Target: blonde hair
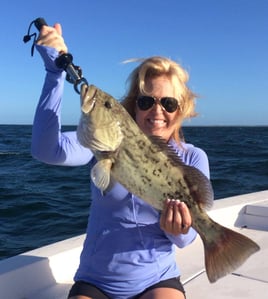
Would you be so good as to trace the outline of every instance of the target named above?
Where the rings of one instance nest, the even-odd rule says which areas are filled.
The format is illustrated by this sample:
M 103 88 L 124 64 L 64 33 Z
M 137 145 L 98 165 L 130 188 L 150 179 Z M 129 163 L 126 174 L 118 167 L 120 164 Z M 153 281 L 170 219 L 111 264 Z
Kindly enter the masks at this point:
M 177 63 L 167 58 L 158 56 L 154 56 L 147 59 L 142 60 L 142 62 L 139 66 L 135 68 L 128 78 L 129 86 L 127 94 L 121 103 L 135 120 L 136 103 L 137 97 L 142 93 L 146 93 L 145 86 L 146 81 L 149 79 L 164 75 L 168 77 L 173 85 L 174 89 L 174 95 L 179 100 L 180 108 L 178 111 L 178 123 L 172 136 L 180 145 L 181 136 L 180 127 L 183 119 L 193 117 L 197 115 L 195 111 L 195 102 L 196 96 L 186 85 L 189 79 L 188 73 Z M 181 92 L 181 87 L 184 90 Z

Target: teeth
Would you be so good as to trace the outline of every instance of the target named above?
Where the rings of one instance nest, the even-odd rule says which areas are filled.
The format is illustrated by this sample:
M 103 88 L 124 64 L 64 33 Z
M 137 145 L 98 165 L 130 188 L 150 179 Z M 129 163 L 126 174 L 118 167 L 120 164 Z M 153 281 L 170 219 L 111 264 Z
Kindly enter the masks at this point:
M 164 120 L 150 119 L 149 121 L 152 123 L 157 124 L 162 124 L 166 122 Z

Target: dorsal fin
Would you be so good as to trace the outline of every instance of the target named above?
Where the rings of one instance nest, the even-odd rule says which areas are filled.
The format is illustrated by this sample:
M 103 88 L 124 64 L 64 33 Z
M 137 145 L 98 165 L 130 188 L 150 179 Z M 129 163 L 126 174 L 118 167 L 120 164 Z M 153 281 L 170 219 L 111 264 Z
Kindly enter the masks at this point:
M 155 146 L 159 146 L 159 151 L 163 152 L 168 158 L 170 162 L 174 167 L 178 167 L 182 170 L 184 179 L 190 191 L 192 196 L 196 202 L 204 208 L 208 209 L 212 207 L 214 198 L 213 191 L 210 180 L 198 169 L 192 166 L 189 166 L 184 163 L 178 155 L 174 148 L 170 145 L 162 138 L 158 136 L 150 136 L 149 138 Z
M 180 163 L 184 164 L 181 159 L 176 152 L 173 146 L 169 144 L 164 139 L 158 136 L 149 136 L 149 138 L 154 145 L 159 147 L 159 152 L 162 152 L 166 154 L 171 160 L 171 162 L 177 163 L 181 162 Z
M 149 138 L 154 145 L 159 147 L 159 152 L 163 152 L 169 159 L 172 165 L 181 167 L 185 166 L 185 164 L 178 155 L 176 151 L 173 146 L 169 144 L 162 138 L 158 136 L 149 136 Z
M 214 199 L 214 194 L 210 180 L 198 169 L 194 167 L 186 165 L 185 164 L 183 168 L 184 170 L 184 178 L 187 184 L 191 194 L 195 201 L 199 203 L 200 204 L 202 208 L 209 209 L 212 207 Z

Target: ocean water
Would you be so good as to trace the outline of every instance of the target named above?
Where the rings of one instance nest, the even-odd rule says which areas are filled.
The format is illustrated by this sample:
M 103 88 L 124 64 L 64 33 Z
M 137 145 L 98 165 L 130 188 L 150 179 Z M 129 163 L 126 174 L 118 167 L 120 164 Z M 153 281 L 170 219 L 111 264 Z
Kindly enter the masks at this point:
M 47 165 L 33 159 L 30 154 L 31 132 L 31 126 L 5 125 L 0 125 L 0 259 L 2 259 L 85 232 L 90 202 L 89 177 L 89 166 L 75 167 L 64 167 Z M 211 178 L 216 200 L 226 197 L 268 189 L 268 127 L 184 127 L 184 134 L 187 141 L 205 150 L 209 158 L 211 174 Z M 73 127 L 64 127 L 63 129 L 69 130 Z

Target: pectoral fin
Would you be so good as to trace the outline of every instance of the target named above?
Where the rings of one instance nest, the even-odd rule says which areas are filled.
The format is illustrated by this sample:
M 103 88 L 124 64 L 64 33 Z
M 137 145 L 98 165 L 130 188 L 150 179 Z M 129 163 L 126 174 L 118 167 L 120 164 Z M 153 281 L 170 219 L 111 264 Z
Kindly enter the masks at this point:
M 112 160 L 110 159 L 105 159 L 101 160 L 95 164 L 91 171 L 91 179 L 97 188 L 98 188 L 103 192 L 107 189 L 110 183 L 110 173 L 112 165 Z

